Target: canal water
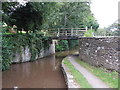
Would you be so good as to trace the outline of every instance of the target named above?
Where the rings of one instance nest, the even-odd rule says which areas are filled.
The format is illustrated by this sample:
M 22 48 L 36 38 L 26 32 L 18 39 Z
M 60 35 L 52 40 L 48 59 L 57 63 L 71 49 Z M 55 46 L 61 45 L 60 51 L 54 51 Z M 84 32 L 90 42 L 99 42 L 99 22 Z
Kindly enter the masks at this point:
M 18 86 L 20 88 L 67 88 L 67 86 L 66 86 L 64 77 L 60 67 L 62 59 L 66 56 L 72 52 L 68 51 L 63 51 L 65 52 L 61 52 L 54 54 L 56 55 L 51 55 L 41 59 L 39 59 L 33 62 L 28 62 L 24 63 L 16 64 L 11 65 L 10 69 L 3 72 L 2 75 L 2 88 L 13 88 L 14 86 Z

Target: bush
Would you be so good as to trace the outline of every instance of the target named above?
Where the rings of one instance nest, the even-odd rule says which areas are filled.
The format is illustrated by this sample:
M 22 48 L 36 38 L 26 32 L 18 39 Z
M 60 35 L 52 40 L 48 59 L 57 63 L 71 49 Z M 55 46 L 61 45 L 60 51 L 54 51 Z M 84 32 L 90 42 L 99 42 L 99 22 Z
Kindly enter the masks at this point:
M 94 31 L 92 30 L 88 30 L 88 31 L 84 33 L 84 37 L 93 37 L 94 35 Z
M 74 48 L 75 49 L 78 45 L 78 40 L 59 40 L 57 45 L 55 46 L 55 50 L 58 51 L 64 51 L 69 49 L 73 49 Z
M 57 45 L 54 47 L 56 47 L 55 50 L 58 51 L 64 51 L 69 49 L 68 45 L 68 41 L 66 40 L 59 40 Z
M 69 40 L 69 49 L 73 49 L 74 48 L 75 49 L 78 45 L 79 41 L 78 43 L 79 40 Z

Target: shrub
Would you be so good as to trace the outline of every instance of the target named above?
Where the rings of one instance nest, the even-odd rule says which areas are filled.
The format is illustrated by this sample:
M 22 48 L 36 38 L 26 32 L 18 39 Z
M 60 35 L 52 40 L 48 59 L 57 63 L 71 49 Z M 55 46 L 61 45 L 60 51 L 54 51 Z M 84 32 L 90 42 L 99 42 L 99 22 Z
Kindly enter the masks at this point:
M 88 30 L 88 31 L 84 33 L 84 37 L 93 37 L 94 35 L 94 31 L 92 30 Z
M 56 48 L 56 51 L 64 51 L 69 49 L 68 42 L 67 40 L 59 40 L 57 45 L 56 46 L 55 50 Z

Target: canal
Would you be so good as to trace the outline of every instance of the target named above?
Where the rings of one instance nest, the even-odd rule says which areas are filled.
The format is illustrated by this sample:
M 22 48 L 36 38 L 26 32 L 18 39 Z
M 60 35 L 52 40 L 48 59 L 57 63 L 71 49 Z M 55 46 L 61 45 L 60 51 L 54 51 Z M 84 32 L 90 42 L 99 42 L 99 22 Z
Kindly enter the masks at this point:
M 33 62 L 29 62 L 17 64 L 12 64 L 9 70 L 4 71 L 2 74 L 2 87 L 5 88 L 13 88 L 14 86 L 18 86 L 18 88 L 67 88 L 67 86 L 66 86 L 64 77 L 60 67 L 62 59 L 66 56 L 76 51 L 65 51 L 63 52 L 59 52 L 54 55 L 51 55 L 41 59 L 37 60 Z

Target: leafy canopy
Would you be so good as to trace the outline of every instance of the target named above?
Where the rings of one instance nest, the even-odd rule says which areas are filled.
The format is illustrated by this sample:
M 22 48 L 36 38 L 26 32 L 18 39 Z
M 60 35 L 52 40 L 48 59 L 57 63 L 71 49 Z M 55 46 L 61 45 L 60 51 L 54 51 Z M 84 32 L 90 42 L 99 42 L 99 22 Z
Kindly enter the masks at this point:
M 96 30 L 99 26 L 99 25 L 95 19 L 90 9 L 90 5 L 89 3 L 75 2 L 41 2 L 27 2 L 26 5 L 20 5 L 16 3 L 13 3 L 7 4 L 4 6 L 3 7 L 4 15 L 8 16 L 10 18 L 6 20 L 4 18 L 4 21 L 8 24 L 12 26 L 12 25 L 16 25 L 19 29 L 19 30 L 24 29 L 26 31 L 32 31 L 34 32 L 41 29 L 42 28 L 46 29 L 51 28 L 78 28 L 88 26 L 89 29 L 91 26 Z

